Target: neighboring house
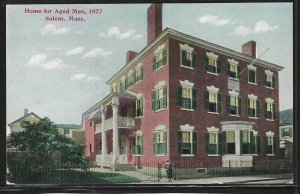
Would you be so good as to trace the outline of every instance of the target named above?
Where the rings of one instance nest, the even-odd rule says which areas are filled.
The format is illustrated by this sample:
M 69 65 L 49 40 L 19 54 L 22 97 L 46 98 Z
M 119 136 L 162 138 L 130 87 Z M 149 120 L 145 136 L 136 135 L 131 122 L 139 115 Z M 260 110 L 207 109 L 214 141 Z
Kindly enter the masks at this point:
M 37 122 L 41 120 L 41 118 L 39 116 L 32 112 L 30 113 L 28 113 L 28 109 L 24 109 L 24 116 L 8 124 L 9 128 L 10 126 L 11 133 L 20 132 L 25 130 L 25 125 L 24 121 L 29 121 L 31 123 Z
M 83 127 L 85 131 L 86 143 L 86 155 L 90 157 L 90 161 L 104 166 L 108 163 L 134 163 L 138 161 L 142 165 L 149 162 L 181 161 L 190 162 L 198 160 L 223 166 L 239 167 L 252 166 L 254 160 L 264 163 L 274 159 L 278 152 L 279 142 L 279 121 L 278 114 L 279 102 L 278 73 L 283 67 L 256 58 L 256 44 L 253 40 L 242 45 L 242 53 L 214 44 L 168 28 L 162 31 L 162 4 L 152 4 L 148 10 L 148 45 L 138 53 L 128 50 L 126 65 L 106 82 L 111 86 L 110 94 L 83 113 Z
M 83 131 L 81 125 L 69 124 L 56 124 L 57 127 L 60 133 L 72 139 L 76 142 L 82 145 L 85 145 L 85 140 L 84 129 Z
M 284 153 L 285 156 L 291 158 L 293 154 L 293 109 L 287 109 L 289 110 L 280 111 L 280 123 L 279 132 L 280 144 L 280 148 L 283 149 Z

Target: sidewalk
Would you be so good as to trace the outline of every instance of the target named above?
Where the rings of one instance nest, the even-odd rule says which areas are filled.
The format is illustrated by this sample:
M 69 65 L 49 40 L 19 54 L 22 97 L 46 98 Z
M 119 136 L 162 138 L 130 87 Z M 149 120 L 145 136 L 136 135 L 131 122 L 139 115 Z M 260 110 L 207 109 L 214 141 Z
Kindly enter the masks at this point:
M 168 182 L 168 179 L 161 179 L 160 182 L 144 181 L 140 183 L 143 184 L 293 184 L 289 181 L 291 181 L 293 176 L 292 174 L 269 174 L 267 175 L 261 175 L 241 176 L 221 177 L 202 178 L 196 179 L 191 179 L 175 180 L 172 182 Z

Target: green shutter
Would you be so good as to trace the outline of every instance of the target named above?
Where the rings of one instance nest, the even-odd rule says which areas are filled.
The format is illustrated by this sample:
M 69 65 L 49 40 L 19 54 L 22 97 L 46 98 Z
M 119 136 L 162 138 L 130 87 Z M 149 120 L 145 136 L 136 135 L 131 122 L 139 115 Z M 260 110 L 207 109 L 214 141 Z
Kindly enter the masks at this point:
M 204 60 L 204 68 L 206 72 L 208 69 L 208 57 L 205 57 Z
M 187 51 L 183 50 L 181 52 L 182 61 L 182 65 L 186 65 L 187 55 Z
M 136 136 L 134 136 L 130 139 L 132 140 L 132 145 L 131 143 L 132 147 L 131 147 L 134 155 L 135 153 L 136 155 L 137 150 L 136 152 Z
M 272 76 L 272 86 L 274 89 L 276 85 L 276 81 L 275 76 Z
M 144 69 L 142 65 L 141 70 L 140 80 L 143 80 L 144 76 Z
M 261 138 L 258 134 L 256 138 L 257 138 L 257 146 L 256 144 L 257 150 L 257 154 L 260 154 L 261 152 Z
M 144 153 L 144 136 L 142 134 L 141 141 L 142 141 L 141 144 L 142 142 L 141 149 L 141 155 L 145 154 Z
M 273 154 L 275 154 L 277 150 L 276 151 L 277 147 L 277 144 L 276 137 L 273 137 Z
M 256 105 L 257 117 L 261 116 L 260 115 L 260 103 L 258 99 L 257 101 L 257 107 Z
M 230 113 L 230 95 L 228 95 L 227 98 L 227 113 L 231 114 Z
M 195 109 L 197 108 L 197 92 L 196 88 L 193 88 L 192 91 L 192 108 Z
M 243 131 L 239 131 L 240 135 L 240 153 L 243 154 L 244 154 L 243 151 Z
M 254 139 L 253 131 L 250 131 L 250 153 L 253 154 L 255 153 L 255 145 L 254 142 L 255 144 Z
M 204 108 L 207 113 L 209 110 L 209 93 L 210 92 L 206 91 L 204 93 L 204 103 L 205 101 Z
M 154 132 L 153 135 L 153 153 L 156 154 L 158 153 L 157 148 L 157 132 Z
M 237 67 L 237 72 L 238 70 L 237 75 L 238 73 L 237 78 L 239 78 L 241 77 L 241 66 L 239 64 Z
M 163 107 L 166 108 L 167 106 L 167 86 L 164 86 L 163 89 Z
M 153 59 L 152 64 L 153 71 L 155 71 L 157 69 L 156 58 L 156 54 Z
M 221 61 L 219 60 L 217 60 L 217 72 L 218 74 L 221 73 Z
M 264 103 L 264 110 L 265 118 L 269 119 L 268 118 L 267 105 L 267 103 Z
M 264 85 L 267 86 L 267 76 L 268 75 L 264 74 Z
M 165 65 L 167 61 L 167 50 L 165 49 L 161 52 L 163 52 L 162 65 Z
M 273 119 L 275 120 L 277 116 L 277 114 L 275 104 L 272 104 L 273 108 Z
M 163 153 L 167 154 L 167 133 L 165 130 L 163 133 Z
M 209 133 L 206 133 L 205 135 L 205 139 L 206 153 L 209 154 L 210 154 L 209 147 Z
M 250 115 L 250 101 L 251 100 L 247 99 L 247 111 L 249 117 Z
M 268 149 L 268 145 L 267 136 L 265 136 L 265 153 L 268 154 L 269 154 Z
M 156 101 L 156 91 L 152 91 L 152 110 L 155 111 L 157 110 Z
M 143 108 L 144 103 L 143 100 L 143 96 L 140 100 L 140 115 L 138 116 L 143 116 L 143 112 L 144 106 Z
M 222 138 L 222 133 L 218 133 L 218 154 L 222 154 L 223 153 L 222 150 L 222 141 L 223 143 Z
M 222 111 L 222 106 L 221 108 L 222 104 L 221 99 L 221 94 L 218 93 L 217 96 L 217 101 L 218 99 L 217 106 L 217 112 L 221 113 Z
M 227 148 L 226 135 L 226 131 L 223 131 L 222 136 L 222 147 L 221 151 L 222 149 L 222 154 L 227 154 Z
M 229 78 L 230 76 L 230 63 L 228 63 L 227 66 L 227 74 Z
M 182 131 L 178 131 L 178 153 L 180 154 L 184 153 L 182 151 Z
M 192 67 L 195 68 L 197 63 L 197 56 L 195 52 L 193 52 L 192 55 Z
M 177 89 L 177 106 L 181 107 L 182 105 L 182 86 L 179 86 Z
M 193 149 L 193 153 L 191 154 L 197 154 L 197 132 L 193 132 L 192 143 Z
M 129 86 L 128 82 L 128 78 L 126 76 L 125 81 L 125 90 L 129 89 L 128 88 L 128 84 Z
M 238 97 L 238 114 L 241 115 L 242 109 L 242 101 L 241 97 Z

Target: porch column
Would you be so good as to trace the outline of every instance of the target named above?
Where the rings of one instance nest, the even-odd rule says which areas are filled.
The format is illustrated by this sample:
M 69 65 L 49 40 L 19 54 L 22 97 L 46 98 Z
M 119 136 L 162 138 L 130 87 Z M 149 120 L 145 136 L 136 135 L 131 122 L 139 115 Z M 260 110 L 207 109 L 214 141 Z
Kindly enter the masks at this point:
M 101 118 L 102 122 L 101 125 L 102 133 L 101 138 L 102 136 L 102 149 L 101 164 L 101 168 L 103 168 L 105 163 L 106 154 L 107 152 L 106 143 L 107 135 L 106 137 L 105 124 L 105 120 L 106 108 L 103 104 L 101 107 Z
M 113 118 L 113 151 L 113 166 L 114 168 L 114 164 L 117 162 L 119 155 L 119 141 L 118 124 L 118 120 L 119 114 L 118 110 L 119 106 L 119 98 L 116 96 L 114 96 L 112 100 Z
M 240 153 L 241 150 L 241 145 L 242 147 L 240 137 L 240 135 L 241 132 L 238 127 L 235 132 L 235 145 L 236 155 L 241 155 L 241 151 Z

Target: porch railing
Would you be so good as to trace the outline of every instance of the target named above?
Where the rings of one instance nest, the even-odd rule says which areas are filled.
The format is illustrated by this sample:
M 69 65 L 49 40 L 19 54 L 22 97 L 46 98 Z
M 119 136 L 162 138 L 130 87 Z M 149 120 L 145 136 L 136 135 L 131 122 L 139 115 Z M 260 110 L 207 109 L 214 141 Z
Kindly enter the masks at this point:
M 135 123 L 135 122 L 134 118 L 129 117 L 125 117 L 119 116 L 118 119 L 118 127 L 122 128 L 133 127 L 134 127 Z M 113 125 L 113 118 L 108 118 L 110 119 L 105 120 L 104 125 L 104 129 L 107 130 L 112 129 Z M 96 125 L 96 129 L 95 133 L 98 133 L 102 131 L 102 125 L 103 124 L 99 123 Z

